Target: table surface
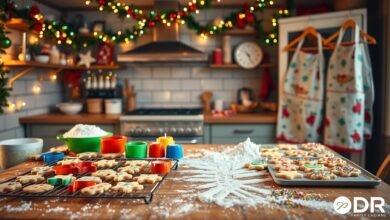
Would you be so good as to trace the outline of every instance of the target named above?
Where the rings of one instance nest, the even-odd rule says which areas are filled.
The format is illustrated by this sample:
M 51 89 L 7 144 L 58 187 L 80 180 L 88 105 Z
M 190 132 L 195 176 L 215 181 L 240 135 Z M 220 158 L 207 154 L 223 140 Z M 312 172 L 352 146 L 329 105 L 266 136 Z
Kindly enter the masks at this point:
M 74 115 L 69 115 L 58 113 L 48 113 L 44 114 L 22 117 L 19 121 L 23 124 L 73 124 L 82 123 L 89 124 L 87 123 L 98 124 L 118 124 L 120 121 L 120 115 L 94 114 L 82 113 Z M 275 112 L 266 112 L 262 113 L 254 113 L 238 114 L 230 116 L 224 117 L 218 117 L 207 114 L 204 115 L 204 123 L 207 124 L 272 124 L 276 123 L 277 117 Z
M 314 219 L 345 218 L 345 216 L 331 214 L 327 212 L 303 207 L 293 208 L 289 208 L 273 204 L 268 206 L 260 205 L 253 207 L 239 206 L 235 206 L 231 208 L 224 208 L 214 204 L 205 203 L 199 201 L 193 191 L 194 182 L 190 184 L 179 179 L 186 173 L 184 172 L 172 171 L 163 182 L 155 195 L 154 199 L 151 204 L 145 205 L 142 200 L 102 199 L 65 199 L 55 198 L 51 199 L 43 198 L 0 198 L 0 218 L 31 218 L 35 219 L 39 218 L 62 219 L 72 218 L 83 219 L 112 219 L 127 218 L 134 219 L 138 217 L 141 219 L 159 219 L 163 218 L 174 219 L 275 219 L 284 219 L 297 218 Z M 325 196 L 324 200 L 332 202 L 339 196 L 344 196 L 351 198 L 354 196 L 361 196 L 367 198 L 371 196 L 380 196 L 384 197 L 386 202 L 390 201 L 390 186 L 383 182 L 375 188 L 307 187 L 290 187 L 291 190 L 298 190 L 304 192 L 312 192 L 319 193 Z M 2 181 L 21 173 L 27 171 L 32 167 L 42 165 L 41 162 L 29 161 L 6 170 L 0 174 L 0 180 Z M 227 146 L 213 145 L 188 145 L 184 147 L 186 155 L 195 155 L 210 150 L 215 151 L 219 151 Z M 274 189 L 282 189 L 272 181 L 267 182 L 255 184 L 258 188 L 266 187 Z M 179 167 L 178 169 L 183 171 L 187 168 Z

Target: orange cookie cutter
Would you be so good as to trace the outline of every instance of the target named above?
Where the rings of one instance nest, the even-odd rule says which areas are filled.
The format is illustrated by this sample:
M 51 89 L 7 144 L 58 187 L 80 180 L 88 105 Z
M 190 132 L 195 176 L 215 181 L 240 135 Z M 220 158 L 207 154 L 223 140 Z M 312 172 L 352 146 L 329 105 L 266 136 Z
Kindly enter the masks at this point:
M 151 173 L 156 174 L 164 175 L 165 174 L 169 172 L 171 167 L 171 162 L 167 160 L 156 160 L 151 162 Z
M 90 186 L 96 185 L 96 182 L 95 181 L 91 181 L 75 180 L 77 181 L 73 181 L 68 187 L 68 192 L 71 193 L 75 193 L 77 191 Z
M 93 162 L 89 161 L 83 161 L 78 163 L 74 166 L 77 168 L 79 174 L 90 172 L 96 172 L 97 170 L 97 168 L 94 164 L 93 166 Z
M 63 175 L 72 174 L 76 174 L 78 173 L 78 169 L 75 166 L 71 165 L 60 165 L 56 166 L 53 166 L 53 170 L 54 170 L 56 175 Z

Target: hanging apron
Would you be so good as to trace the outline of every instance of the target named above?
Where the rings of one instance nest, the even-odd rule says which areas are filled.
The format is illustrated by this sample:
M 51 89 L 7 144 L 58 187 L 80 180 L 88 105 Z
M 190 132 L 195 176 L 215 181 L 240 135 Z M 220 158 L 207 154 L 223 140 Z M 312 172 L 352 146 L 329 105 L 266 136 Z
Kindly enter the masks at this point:
M 374 89 L 372 77 L 371 63 L 368 52 L 367 43 L 360 43 L 360 29 L 356 25 L 354 36 L 354 42 L 350 45 L 345 46 L 341 44 L 345 31 L 341 28 L 335 49 L 330 59 L 328 69 L 326 91 L 326 112 L 324 142 L 325 144 L 336 149 L 354 152 L 361 152 L 364 148 L 364 136 L 371 137 L 372 121 L 372 110 L 374 98 Z
M 282 90 L 282 96 L 279 105 L 278 112 L 277 135 L 277 140 L 284 142 L 298 143 L 309 142 L 317 142 L 321 140 L 322 129 L 323 101 L 324 90 L 323 86 L 324 82 L 324 68 L 323 61 L 324 59 L 322 49 L 321 35 L 317 34 L 318 46 L 318 53 L 307 53 L 300 50 L 305 39 L 300 41 L 294 53 L 284 78 L 284 86 Z

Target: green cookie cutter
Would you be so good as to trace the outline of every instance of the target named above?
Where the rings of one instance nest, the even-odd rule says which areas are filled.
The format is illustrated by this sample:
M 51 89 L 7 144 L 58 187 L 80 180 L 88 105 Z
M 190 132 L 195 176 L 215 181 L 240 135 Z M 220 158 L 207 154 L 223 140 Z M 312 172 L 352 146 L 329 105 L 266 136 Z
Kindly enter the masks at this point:
M 60 178 L 52 177 L 47 179 L 47 183 L 54 186 L 59 185 L 61 185 L 66 186 L 70 184 L 73 180 L 72 178 Z

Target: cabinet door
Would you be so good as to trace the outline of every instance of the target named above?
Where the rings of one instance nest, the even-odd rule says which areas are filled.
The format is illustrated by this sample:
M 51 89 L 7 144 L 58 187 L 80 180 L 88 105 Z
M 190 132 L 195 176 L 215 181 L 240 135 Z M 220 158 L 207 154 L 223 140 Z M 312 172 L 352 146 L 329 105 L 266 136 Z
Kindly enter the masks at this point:
M 210 139 L 212 144 L 235 144 L 241 142 L 245 140 L 249 137 L 252 141 L 259 144 L 266 143 L 274 143 L 275 141 L 274 135 L 275 125 L 273 124 L 247 124 L 245 125 L 211 125 L 211 132 L 210 130 L 211 135 Z

